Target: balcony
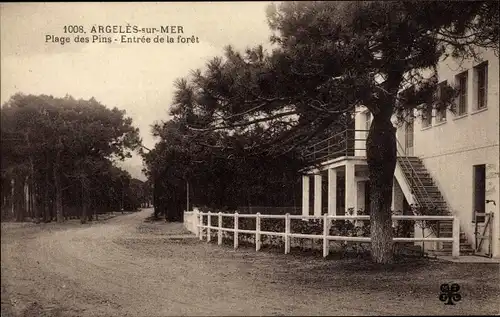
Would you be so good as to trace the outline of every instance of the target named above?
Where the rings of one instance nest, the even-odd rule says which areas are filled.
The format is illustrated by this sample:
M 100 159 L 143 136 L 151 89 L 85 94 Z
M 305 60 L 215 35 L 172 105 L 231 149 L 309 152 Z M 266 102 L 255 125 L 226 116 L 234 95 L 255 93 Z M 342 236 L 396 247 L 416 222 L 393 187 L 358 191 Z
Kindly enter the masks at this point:
M 367 130 L 346 129 L 307 147 L 303 150 L 302 155 L 304 159 L 312 164 L 334 160 L 343 157 L 347 158 L 350 157 L 366 157 L 366 140 L 369 131 Z

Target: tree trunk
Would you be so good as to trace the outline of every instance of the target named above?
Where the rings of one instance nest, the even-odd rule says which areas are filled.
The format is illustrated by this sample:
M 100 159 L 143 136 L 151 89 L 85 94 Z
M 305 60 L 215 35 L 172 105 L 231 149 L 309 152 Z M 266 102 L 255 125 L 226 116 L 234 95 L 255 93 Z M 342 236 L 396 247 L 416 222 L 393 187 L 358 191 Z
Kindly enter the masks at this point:
M 45 181 L 43 195 L 44 206 L 43 213 L 43 218 L 44 222 L 49 222 L 50 216 L 50 203 L 49 184 L 49 177 L 48 172 L 49 170 L 47 168 L 47 172 L 45 174 Z
M 124 207 L 125 209 L 124 202 L 124 186 L 122 183 L 121 198 L 121 207 L 120 207 L 122 215 L 124 212 Z
M 12 193 L 11 182 L 10 178 L 6 177 L 2 179 L 2 185 L 1 189 L 2 193 L 2 220 L 4 219 L 8 219 L 10 216 L 10 212 L 12 209 Z
M 38 208 L 37 204 L 35 188 L 35 172 L 33 156 L 30 153 L 29 157 L 30 177 L 29 175 L 30 191 L 30 196 L 32 201 L 32 205 L 34 218 L 34 222 L 38 224 L 39 222 L 40 224 L 40 208 Z M 31 145 L 29 135 L 29 131 L 25 133 L 25 138 L 29 148 Z
M 370 197 L 371 243 L 372 260 L 377 263 L 387 264 L 393 262 L 393 238 L 391 213 L 392 195 L 392 191 L 395 167 L 396 167 L 397 154 L 395 129 L 390 120 L 390 115 L 379 114 L 374 117 L 366 143 L 367 153 L 367 161 L 369 170 L 370 188 Z
M 54 165 L 53 172 L 54 179 L 55 193 L 55 206 L 56 212 L 57 222 L 60 223 L 64 221 L 63 209 L 62 196 L 61 175 L 60 170 L 60 153 L 58 153 L 56 157 L 56 161 Z
M 155 219 L 159 218 L 160 212 L 159 199 L 159 182 L 155 179 L 153 186 L 153 190 L 154 194 L 153 195 L 153 201 L 154 217 Z
M 10 195 L 10 217 L 11 219 L 16 217 L 15 208 L 15 174 L 12 179 L 10 181 L 10 190 L 11 188 Z
M 30 207 L 30 197 L 29 184 L 30 184 L 29 180 L 29 176 L 26 176 L 24 180 L 24 181 L 23 202 L 25 207 L 26 216 L 32 219 L 33 218 L 32 211 Z
M 61 179 L 61 154 L 64 147 L 61 136 L 59 137 L 56 148 L 56 154 L 53 168 L 53 172 L 55 191 L 55 205 L 57 222 L 60 223 L 64 221 L 63 204 L 63 197 Z
M 29 175 L 26 179 L 26 189 L 25 191 L 26 195 L 27 213 L 28 217 L 32 219 L 34 219 L 34 215 L 31 202 L 32 202 L 31 195 L 32 197 L 32 189 L 31 182 L 31 178 Z
M 86 185 L 86 180 L 82 178 L 81 180 L 82 190 L 82 206 L 81 223 L 84 224 L 87 222 L 87 217 L 88 200 L 87 198 L 88 194 L 88 190 Z
M 94 199 L 92 199 L 92 196 L 89 191 L 88 198 L 89 196 L 88 202 L 89 200 L 88 205 L 89 206 L 88 208 L 90 212 L 88 212 L 88 221 L 92 222 L 94 218 L 93 216 L 93 212 L 91 211 L 95 210 L 95 206 Z M 90 189 L 89 190 L 90 192 Z
M 16 175 L 14 179 L 14 196 L 13 203 L 16 220 L 16 221 L 21 222 L 24 220 L 24 211 L 22 207 L 23 192 L 24 186 L 23 187 L 22 177 L 20 177 Z
M 35 223 L 40 223 L 40 209 L 38 205 L 37 196 L 37 188 L 36 183 L 33 176 L 30 178 L 31 188 L 32 189 L 30 193 L 32 202 L 32 205 Z

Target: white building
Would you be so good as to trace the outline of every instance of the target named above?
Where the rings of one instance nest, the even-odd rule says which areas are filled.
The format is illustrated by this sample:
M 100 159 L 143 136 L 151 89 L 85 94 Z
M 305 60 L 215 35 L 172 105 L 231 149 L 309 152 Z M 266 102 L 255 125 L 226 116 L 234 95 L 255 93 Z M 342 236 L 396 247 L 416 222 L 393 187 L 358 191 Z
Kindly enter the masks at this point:
M 393 192 L 393 210 L 411 213 L 410 204 L 445 209 L 448 213 L 459 217 L 461 226 L 461 254 L 471 253 L 484 254 L 500 257 L 500 191 L 499 174 L 500 168 L 499 131 L 499 60 L 491 50 L 483 53 L 483 62 L 465 61 L 460 65 L 450 58 L 440 64 L 438 68 L 439 80 L 459 87 L 460 94 L 456 101 L 456 113 L 446 111 L 439 113 L 433 112 L 431 116 L 419 116 L 411 123 L 397 124 L 398 155 Z M 321 161 L 321 167 L 309 171 L 303 178 L 303 214 L 342 214 L 349 209 L 367 210 L 369 206 L 369 185 L 365 152 L 365 138 L 371 122 L 371 114 L 365 109 L 359 108 L 355 116 L 354 128 L 316 144 L 312 159 Z M 451 226 L 443 223 L 438 232 L 424 232 L 416 226 L 414 236 L 429 235 L 451 236 Z M 426 243 L 425 250 L 433 249 L 442 253 L 451 252 L 447 244 Z M 474 217 L 474 211 L 481 213 L 493 213 L 493 217 Z M 479 236 L 489 236 L 482 242 L 476 240 L 476 229 Z

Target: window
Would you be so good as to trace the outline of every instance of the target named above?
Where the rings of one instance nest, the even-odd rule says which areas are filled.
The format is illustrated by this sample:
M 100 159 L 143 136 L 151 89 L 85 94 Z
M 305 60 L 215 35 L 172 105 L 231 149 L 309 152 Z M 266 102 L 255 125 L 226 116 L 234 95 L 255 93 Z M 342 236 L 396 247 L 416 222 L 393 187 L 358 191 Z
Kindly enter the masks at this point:
M 487 107 L 487 70 L 488 64 L 486 62 L 479 65 L 474 68 L 475 78 L 475 86 L 477 106 L 477 110 L 483 109 Z
M 414 138 L 414 122 L 413 117 L 409 117 L 409 119 L 405 124 L 405 154 L 408 156 L 413 156 Z
M 365 130 L 370 130 L 371 123 L 372 119 L 372 115 L 370 111 L 366 111 L 368 112 L 365 112 Z
M 439 122 L 445 122 L 446 120 L 446 109 L 444 106 L 444 108 L 436 110 L 436 121 Z M 447 82 L 448 81 L 443 81 L 438 85 L 437 98 L 438 101 L 442 101 L 441 100 L 444 94 L 444 89 L 446 88 Z
M 370 111 L 366 111 L 365 114 L 365 130 L 366 130 L 365 134 L 365 138 L 368 138 L 370 128 L 372 120 L 372 115 Z
M 370 111 L 366 111 L 368 112 L 365 112 L 365 130 L 370 130 L 370 127 L 372 123 L 372 113 Z
M 426 105 L 424 109 L 422 111 L 422 126 L 423 128 L 430 127 L 432 124 L 432 108 Z
M 468 77 L 467 75 L 467 71 L 456 76 L 457 87 L 458 91 L 457 110 L 457 115 L 463 115 L 467 113 L 467 81 Z
M 371 202 L 370 197 L 370 184 L 369 180 L 364 182 L 365 192 L 365 206 L 364 211 L 370 214 L 370 206 Z

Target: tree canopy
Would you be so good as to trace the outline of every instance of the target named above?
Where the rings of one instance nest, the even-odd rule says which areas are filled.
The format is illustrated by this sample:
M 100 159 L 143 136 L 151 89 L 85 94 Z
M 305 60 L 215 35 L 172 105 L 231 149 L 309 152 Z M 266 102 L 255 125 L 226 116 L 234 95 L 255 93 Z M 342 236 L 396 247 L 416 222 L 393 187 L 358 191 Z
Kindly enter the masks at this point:
M 189 190 L 191 205 L 204 206 L 209 208 L 234 210 L 238 207 L 258 206 L 293 206 L 296 195 L 298 169 L 301 165 L 300 160 L 296 155 L 281 155 L 279 162 L 264 154 L 247 153 L 244 149 L 244 144 L 258 141 L 258 136 L 247 134 L 244 139 L 240 136 L 236 139 L 228 134 L 216 132 L 201 135 L 188 129 L 179 117 L 161 124 L 154 125 L 153 131 L 160 139 L 154 149 L 144 155 L 146 166 L 145 172 L 155 185 L 155 211 L 157 215 L 164 214 L 167 220 L 174 221 L 182 219 L 182 211 L 187 209 L 187 191 Z

